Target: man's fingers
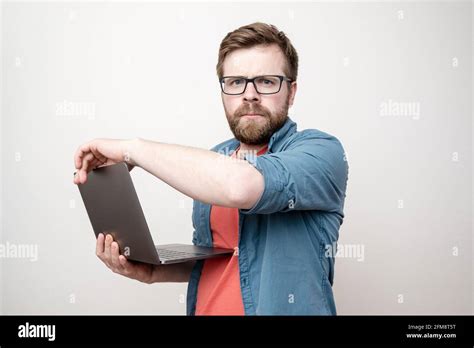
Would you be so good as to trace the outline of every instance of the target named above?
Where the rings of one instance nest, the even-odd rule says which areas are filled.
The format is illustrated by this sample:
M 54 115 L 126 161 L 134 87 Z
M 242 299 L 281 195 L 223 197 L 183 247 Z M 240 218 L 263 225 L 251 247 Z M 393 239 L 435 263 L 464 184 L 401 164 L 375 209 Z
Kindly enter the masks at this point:
M 126 269 L 128 268 L 129 263 L 125 256 L 124 255 L 120 255 L 119 257 L 119 261 L 122 266 Z
M 77 171 L 74 173 L 74 177 L 73 180 L 74 184 L 79 184 L 79 175 Z
M 95 158 L 94 154 L 91 152 L 90 152 L 86 154 L 85 155 L 82 160 L 82 162 L 81 171 L 85 171 L 87 172 L 89 165 Z
M 112 236 L 108 233 L 105 237 L 101 232 L 97 237 L 96 252 L 97 256 L 111 269 L 115 272 L 121 273 L 125 274 L 127 271 L 124 266 L 124 262 L 119 258 L 121 257 L 126 258 L 122 255 L 120 255 L 118 243 L 114 241 Z
M 113 240 L 112 236 L 108 234 L 105 239 L 104 255 L 107 262 L 110 262 L 111 256 L 111 244 Z
M 89 152 L 83 157 L 81 169 L 79 171 L 79 180 L 82 184 L 83 183 L 85 182 L 87 178 L 87 174 L 91 167 L 91 163 L 93 162 L 95 158 L 93 154 L 94 153 Z
M 88 172 L 98 167 L 101 163 L 97 158 L 94 158 L 89 164 L 88 168 Z
M 90 147 L 91 142 L 87 142 L 89 143 L 82 144 L 77 150 L 74 159 L 75 157 L 75 165 L 77 169 L 80 169 L 82 165 L 84 156 L 89 153 L 91 152 L 90 149 L 91 145 Z
M 107 161 L 107 157 L 101 154 L 95 147 L 91 147 L 90 151 L 94 154 L 96 161 L 97 159 L 98 164 L 101 165 L 105 164 Z M 95 164 L 94 167 L 96 166 Z
M 119 261 L 122 267 L 123 272 L 126 276 L 127 275 L 133 274 L 133 270 L 134 266 L 131 262 L 130 263 L 124 255 L 120 255 L 119 257 Z
M 84 155 L 84 154 L 81 149 L 82 148 L 78 148 L 74 156 L 74 161 L 76 169 L 80 169 L 81 167 L 82 162 L 82 158 Z
M 123 266 L 120 264 L 119 259 L 120 254 L 119 253 L 119 247 L 117 242 L 113 242 L 111 245 L 111 262 L 113 266 L 114 266 L 116 270 L 121 271 L 123 270 Z
M 96 146 L 96 140 L 93 140 L 88 142 L 81 145 L 76 151 L 74 158 L 76 169 L 80 169 L 83 163 L 83 159 L 88 153 L 95 152 L 91 150 L 95 150 Z
M 122 272 L 127 276 L 133 275 L 136 276 L 140 276 L 140 266 L 129 261 L 128 260 L 124 255 L 120 255 L 119 257 L 119 261 L 122 267 Z M 135 276 L 134 279 L 138 279 Z
M 105 238 L 103 234 L 101 233 L 100 233 L 97 238 L 96 247 L 96 255 L 100 257 L 104 252 L 104 246 Z
M 82 171 L 82 169 L 76 172 L 74 176 L 73 182 L 76 184 L 84 183 L 87 178 L 87 173 L 94 169 L 95 169 L 99 167 L 104 164 L 103 162 L 98 159 L 94 157 L 88 164 L 86 170 Z
M 151 282 L 151 279 L 154 271 L 145 265 L 136 265 L 133 263 L 128 261 L 126 257 L 120 254 L 119 246 L 117 242 L 113 240 L 112 235 L 108 234 L 105 237 L 103 233 L 101 233 L 97 236 L 96 251 L 97 256 L 115 273 L 123 275 L 147 283 Z

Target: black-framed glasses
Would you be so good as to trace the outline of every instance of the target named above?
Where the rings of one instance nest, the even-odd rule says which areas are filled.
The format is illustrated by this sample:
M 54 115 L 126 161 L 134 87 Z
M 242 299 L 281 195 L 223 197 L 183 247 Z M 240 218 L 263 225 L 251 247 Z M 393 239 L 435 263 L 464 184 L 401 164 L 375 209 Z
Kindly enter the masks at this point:
M 245 91 L 249 82 L 253 83 L 253 84 L 258 94 L 275 94 L 279 92 L 283 81 L 292 82 L 293 80 L 287 77 L 279 75 L 263 75 L 261 76 L 257 76 L 253 78 L 248 78 L 241 76 L 226 76 L 221 78 L 220 81 L 221 88 L 223 93 L 229 95 L 236 95 L 243 94 Z

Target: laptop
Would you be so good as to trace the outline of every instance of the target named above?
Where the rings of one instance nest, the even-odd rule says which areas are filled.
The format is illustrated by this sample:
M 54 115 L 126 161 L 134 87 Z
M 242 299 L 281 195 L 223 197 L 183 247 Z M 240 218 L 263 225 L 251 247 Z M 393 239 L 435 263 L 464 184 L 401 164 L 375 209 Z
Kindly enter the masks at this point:
M 119 246 L 119 251 L 130 260 L 159 265 L 184 262 L 223 256 L 232 254 L 235 250 L 229 249 L 180 244 L 155 245 L 152 238 L 126 163 L 122 162 L 112 165 L 99 167 L 89 172 L 86 183 L 77 185 L 81 195 L 96 237 L 101 233 L 105 234 L 111 234 Z

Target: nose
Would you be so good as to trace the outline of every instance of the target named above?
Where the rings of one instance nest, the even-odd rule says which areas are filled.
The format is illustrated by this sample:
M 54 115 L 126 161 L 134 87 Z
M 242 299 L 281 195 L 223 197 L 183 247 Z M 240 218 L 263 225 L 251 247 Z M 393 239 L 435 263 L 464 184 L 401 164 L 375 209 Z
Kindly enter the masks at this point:
M 260 96 L 257 92 L 253 83 L 249 82 L 247 85 L 245 92 L 243 93 L 243 97 L 244 101 L 258 101 L 260 100 Z

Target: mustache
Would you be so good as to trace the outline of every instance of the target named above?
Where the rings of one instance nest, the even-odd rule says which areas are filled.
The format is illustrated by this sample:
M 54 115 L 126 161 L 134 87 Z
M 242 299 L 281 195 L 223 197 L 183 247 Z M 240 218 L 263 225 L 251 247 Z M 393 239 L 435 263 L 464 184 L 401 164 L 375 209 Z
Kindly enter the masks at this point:
M 239 108 L 238 108 L 234 114 L 235 117 L 240 117 L 247 114 L 257 114 L 267 117 L 270 115 L 270 112 L 259 107 L 253 108 L 248 107 L 250 106 L 245 105 Z

